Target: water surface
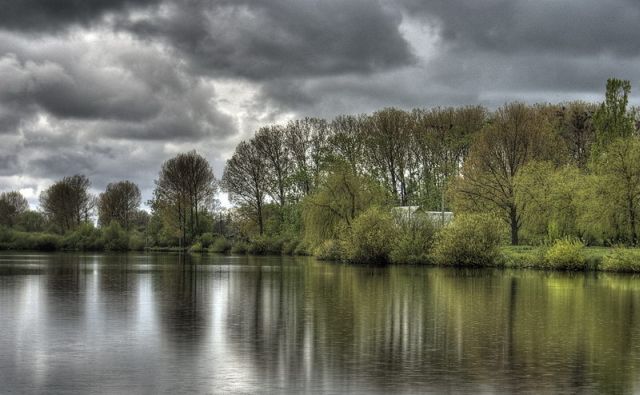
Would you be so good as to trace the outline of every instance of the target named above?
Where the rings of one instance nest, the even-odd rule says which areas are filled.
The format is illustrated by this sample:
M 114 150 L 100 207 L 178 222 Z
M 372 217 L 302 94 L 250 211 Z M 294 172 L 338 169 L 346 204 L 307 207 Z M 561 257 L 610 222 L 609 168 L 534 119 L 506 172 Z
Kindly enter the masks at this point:
M 0 393 L 195 393 L 254 392 L 291 393 L 309 392 L 408 393 L 632 393 L 640 391 L 640 279 L 629 275 L 548 273 L 540 271 L 468 270 L 400 266 L 386 267 L 363 267 L 322 263 L 310 258 L 203 256 L 183 258 L 173 255 L 16 254 L 0 253 Z

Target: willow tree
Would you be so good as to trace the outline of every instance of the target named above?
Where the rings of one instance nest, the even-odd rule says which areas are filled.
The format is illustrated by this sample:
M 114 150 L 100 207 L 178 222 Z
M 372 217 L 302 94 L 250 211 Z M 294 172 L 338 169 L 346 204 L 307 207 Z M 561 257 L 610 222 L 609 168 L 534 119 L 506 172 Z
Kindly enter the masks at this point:
M 516 202 L 515 185 L 516 176 L 525 164 L 532 160 L 544 160 L 553 158 L 555 143 L 551 127 L 546 118 L 535 108 L 522 103 L 512 103 L 499 108 L 492 116 L 489 123 L 481 132 L 471 147 L 469 156 L 464 164 L 461 177 L 457 181 L 453 189 L 458 209 L 465 210 L 495 211 L 509 224 L 511 232 L 511 243 L 516 246 L 519 242 L 519 232 L 523 220 L 521 209 Z
M 206 159 L 194 151 L 182 153 L 164 162 L 157 180 L 153 198 L 150 203 L 153 210 L 159 213 L 165 218 L 166 223 L 177 225 L 182 240 L 187 244 L 200 233 L 199 220 L 199 214 L 210 206 L 217 190 L 217 184 L 211 167 Z
M 97 204 L 98 208 L 98 221 L 101 226 L 107 226 L 113 221 L 117 222 L 123 229 L 129 230 L 132 223 L 136 218 L 138 209 L 141 202 L 141 194 L 139 188 L 135 183 L 128 181 L 122 181 L 108 184 L 105 191 L 99 195 Z
M 267 177 L 268 172 L 267 165 L 263 156 L 257 146 L 255 140 L 241 142 L 237 147 L 233 155 L 226 163 L 222 180 L 222 186 L 225 191 L 229 193 L 230 200 L 234 203 L 239 204 L 251 209 L 259 229 L 259 233 L 262 235 L 264 231 L 264 222 L 263 211 L 268 188 Z
M 13 227 L 16 223 L 19 217 L 28 210 L 29 206 L 28 202 L 19 191 L 12 191 L 0 193 L 0 224 L 9 227 Z
M 95 205 L 95 198 L 90 194 L 89 189 L 91 184 L 88 178 L 83 175 L 74 175 L 58 181 L 42 192 L 40 196 L 40 206 L 42 211 L 49 220 L 58 227 L 59 231 L 63 233 L 69 230 L 74 229 L 82 223 L 90 221 Z

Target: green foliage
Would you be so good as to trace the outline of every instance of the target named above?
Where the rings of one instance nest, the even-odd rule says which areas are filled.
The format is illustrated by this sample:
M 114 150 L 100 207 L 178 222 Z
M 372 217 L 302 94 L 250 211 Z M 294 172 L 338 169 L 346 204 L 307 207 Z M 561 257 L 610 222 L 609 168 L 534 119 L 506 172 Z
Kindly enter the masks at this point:
M 368 178 L 354 174 L 349 168 L 335 168 L 327 177 L 315 193 L 307 197 L 303 203 L 303 213 L 304 225 L 307 239 L 313 244 L 318 244 L 327 239 L 338 239 L 343 229 L 350 227 L 356 218 L 365 210 L 374 205 L 382 205 L 387 199 L 388 195 L 379 185 Z
M 429 255 L 435 238 L 436 229 L 430 219 L 417 217 L 419 218 L 408 220 L 402 220 L 396 219 L 397 224 L 395 232 L 396 236 L 390 254 L 390 259 L 392 263 L 412 264 L 426 264 L 431 262 Z
M 295 248 L 293 252 L 293 255 L 300 256 L 307 256 L 312 255 L 311 250 L 311 248 L 308 243 L 303 240 L 303 241 L 299 242 L 297 246 Z
M 238 242 L 234 243 L 230 251 L 231 251 L 232 254 L 246 254 L 248 250 L 249 247 L 247 243 L 242 241 L 236 241 Z
M 499 247 L 502 236 L 500 231 L 502 223 L 492 215 L 484 214 L 460 214 L 455 217 L 453 221 L 441 229 L 434 244 L 432 256 L 435 263 L 443 265 L 458 266 L 488 266 L 495 265 L 500 258 Z
M 126 232 L 118 222 L 112 221 L 110 224 L 102 229 L 102 240 L 104 244 L 104 249 L 107 251 L 124 251 L 128 250 L 129 242 L 128 236 Z
M 341 247 L 341 243 L 335 240 L 325 240 L 319 245 L 314 249 L 314 255 L 317 259 L 321 260 L 334 261 L 338 261 L 342 260 L 344 253 Z
M 94 227 L 92 223 L 83 223 L 73 231 L 67 233 L 63 238 L 61 247 L 66 250 L 93 251 L 104 250 L 104 239 L 100 230 Z
M 559 270 L 586 270 L 586 259 L 584 253 L 584 244 L 577 240 L 572 240 L 567 238 L 556 241 L 547 251 L 544 256 L 544 263 L 543 267 Z
M 294 255 L 296 249 L 300 243 L 300 240 L 296 239 L 291 239 L 284 242 L 282 248 L 282 253 L 285 255 Z
M 194 253 L 200 253 L 204 251 L 205 250 L 201 242 L 196 242 L 190 246 L 188 251 Z
M 146 247 L 145 235 L 137 231 L 131 231 L 129 237 L 128 249 L 131 251 L 143 251 Z
M 56 234 L 44 233 L 30 233 L 15 231 L 4 231 L 0 229 L 0 250 L 5 249 L 5 250 L 46 251 L 54 251 L 60 249 L 62 244 L 62 237 Z
M 611 252 L 605 255 L 602 260 L 601 269 L 606 271 L 629 272 L 640 272 L 640 250 L 636 249 L 620 248 L 614 248 Z
M 211 252 L 218 253 L 225 253 L 229 252 L 232 248 L 232 245 L 230 241 L 229 241 L 224 237 L 217 237 L 209 247 L 209 251 Z
M 382 208 L 374 206 L 365 211 L 354 220 L 350 229 L 341 236 L 342 248 L 344 252 L 344 257 L 347 261 L 357 263 L 388 263 L 390 260 L 390 254 L 395 241 L 396 233 L 394 221 L 390 213 Z
M 202 246 L 202 248 L 206 249 L 210 247 L 216 240 L 216 238 L 213 233 L 207 232 L 202 234 L 201 234 L 198 239 L 198 240 Z
M 258 236 L 251 240 L 251 242 L 249 243 L 247 252 L 252 255 L 281 255 L 284 243 L 283 239 L 276 237 Z
M 593 120 L 596 132 L 596 141 L 594 154 L 598 154 L 603 149 L 611 142 L 619 138 L 626 138 L 632 135 L 635 129 L 634 114 L 627 109 L 628 102 L 631 86 L 629 81 L 612 78 L 607 80 L 605 99 L 593 116 Z

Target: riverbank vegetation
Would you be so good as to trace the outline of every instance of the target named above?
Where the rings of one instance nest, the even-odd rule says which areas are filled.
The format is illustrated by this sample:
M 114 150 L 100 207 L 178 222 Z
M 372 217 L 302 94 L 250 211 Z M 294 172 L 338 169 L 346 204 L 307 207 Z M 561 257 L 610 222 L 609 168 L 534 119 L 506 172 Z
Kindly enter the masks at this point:
M 25 198 L 16 190 L 0 194 L 0 249 L 75 250 L 129 250 L 134 249 L 187 250 L 194 252 L 315 255 L 319 258 L 357 263 L 400 263 L 456 265 L 510 265 L 571 270 L 637 270 L 636 262 L 640 213 L 640 145 L 638 112 L 629 106 L 630 82 L 611 78 L 607 83 L 605 99 L 600 105 L 581 102 L 531 105 L 519 102 L 507 103 L 493 111 L 477 106 L 404 110 L 388 108 L 369 114 L 339 116 L 332 120 L 307 118 L 261 128 L 251 139 L 241 142 L 227 162 L 221 180 L 216 180 L 208 160 L 194 151 L 177 155 L 162 164 L 152 198 L 147 202 L 150 212 L 141 210 L 141 191 L 130 181 L 116 181 L 94 197 L 89 179 L 83 175 L 66 176 L 41 193 L 38 211 L 30 210 Z M 227 192 L 234 208 L 221 208 L 215 197 L 219 191 Z M 604 254 L 591 254 L 595 247 L 615 247 Z M 445 219 L 448 210 L 456 213 L 452 223 Z M 506 246 L 530 245 L 525 249 Z

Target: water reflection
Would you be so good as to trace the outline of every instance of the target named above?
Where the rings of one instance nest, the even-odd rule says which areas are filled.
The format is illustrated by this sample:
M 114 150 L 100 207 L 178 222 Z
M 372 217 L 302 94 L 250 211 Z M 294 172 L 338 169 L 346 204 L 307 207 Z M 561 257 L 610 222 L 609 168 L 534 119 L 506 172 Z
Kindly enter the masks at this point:
M 183 391 L 204 392 L 435 392 L 630 393 L 636 391 L 640 352 L 638 318 L 640 279 L 623 275 L 547 273 L 534 271 L 458 270 L 412 267 L 358 267 L 320 263 L 311 259 L 158 255 L 26 254 L 0 254 L 0 383 L 7 392 L 150 393 Z

